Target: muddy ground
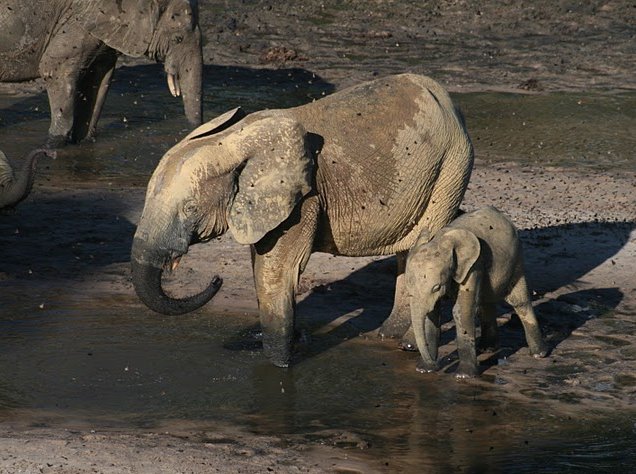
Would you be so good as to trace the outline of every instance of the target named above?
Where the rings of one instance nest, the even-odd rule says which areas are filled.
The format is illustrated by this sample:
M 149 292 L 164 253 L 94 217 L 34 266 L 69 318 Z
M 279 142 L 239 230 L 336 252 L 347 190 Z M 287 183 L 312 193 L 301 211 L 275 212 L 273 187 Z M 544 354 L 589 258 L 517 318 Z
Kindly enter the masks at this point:
M 232 107 L 233 75 L 241 75 L 241 90 L 264 74 L 276 84 L 285 82 L 276 71 L 321 84 L 308 90 L 306 100 L 379 75 L 408 71 L 430 74 L 452 91 L 513 91 L 534 94 L 568 91 L 611 95 L 636 89 L 636 6 L 626 1 L 492 2 L 464 1 L 426 2 L 384 1 L 263 2 L 200 1 L 202 27 L 205 35 L 206 83 L 217 85 L 205 104 L 209 115 Z M 527 262 L 527 270 L 541 324 L 553 350 L 548 358 L 537 361 L 528 356 L 513 320 L 504 308 L 500 320 L 505 346 L 502 353 L 490 357 L 481 379 L 467 383 L 476 390 L 494 391 L 508 402 L 536 409 L 536 418 L 616 416 L 634 424 L 636 396 L 636 189 L 633 168 L 621 171 L 592 168 L 561 167 L 507 162 L 504 156 L 489 156 L 487 134 L 474 141 L 478 159 L 463 207 L 467 210 L 492 204 L 509 214 L 521 230 Z M 320 436 L 318 443 L 274 428 L 267 435 L 220 422 L 214 429 L 191 422 L 160 422 L 146 429 L 91 422 L 55 412 L 10 407 L 0 412 L 0 472 L 78 473 L 83 472 L 371 472 L 415 469 L 407 461 L 398 468 L 390 450 L 378 450 L 353 428 Z M 45 310 L 52 295 L 81 293 L 83 301 L 95 301 L 150 317 L 150 313 L 133 297 L 128 264 L 130 244 L 142 206 L 147 169 L 134 175 L 91 173 L 90 167 L 69 177 L 56 171 L 78 157 L 78 151 L 61 151 L 58 163 L 44 164 L 31 196 L 11 215 L 1 216 L 0 312 L 5 328 L 10 326 L 28 298 L 33 311 Z M 317 253 L 312 258 L 299 287 L 299 319 L 306 332 L 314 332 L 323 352 L 363 340 L 383 347 L 394 371 L 416 385 L 413 355 L 399 352 L 392 341 L 375 341 L 374 331 L 391 306 L 393 259 L 345 259 Z M 210 246 L 194 247 L 174 277 L 172 287 L 176 293 L 192 291 L 216 271 L 225 278 L 223 290 L 198 316 L 239 313 L 255 321 L 255 300 L 247 250 L 225 237 Z M 5 96 L 42 97 L 39 83 L 0 87 Z M 32 116 L 42 122 L 42 114 L 27 100 L 11 106 L 10 117 Z M 126 59 L 126 77 L 153 69 L 141 60 Z M 146 81 L 155 96 L 165 92 L 161 81 Z M 453 389 L 451 373 L 438 376 L 439 386 Z M 310 348 L 299 354 L 300 361 L 317 356 Z M 409 438 L 404 427 L 386 435 Z M 14 142 L 7 145 L 17 152 L 27 152 L 33 141 L 23 150 Z M 170 146 L 156 139 L 155 151 Z

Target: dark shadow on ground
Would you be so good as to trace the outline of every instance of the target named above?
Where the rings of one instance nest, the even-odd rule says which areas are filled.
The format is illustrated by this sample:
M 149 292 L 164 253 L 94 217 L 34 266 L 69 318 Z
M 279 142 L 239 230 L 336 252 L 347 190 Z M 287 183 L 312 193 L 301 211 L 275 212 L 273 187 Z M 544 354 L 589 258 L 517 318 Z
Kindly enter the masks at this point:
M 110 264 L 128 262 L 135 226 L 121 215 L 130 205 L 111 196 L 106 199 L 87 192 L 69 193 L 60 198 L 46 199 L 33 197 L 21 203 L 14 213 L 0 216 L 0 272 L 3 278 L 13 280 L 18 279 L 65 278 L 76 279 Z
M 317 287 L 298 306 L 300 322 L 312 336 L 310 344 L 304 345 L 299 358 L 311 357 L 344 341 L 379 328 L 391 310 L 394 290 L 395 258 L 389 258 L 370 264 L 354 272 L 345 279 Z M 535 298 L 573 283 L 587 273 L 613 257 L 627 242 L 635 226 L 634 222 L 601 223 L 597 221 L 520 231 L 523 243 L 527 277 Z M 623 294 L 616 288 L 599 288 L 562 295 L 556 299 L 542 302 L 534 307 L 551 349 L 557 346 L 586 321 L 614 309 L 621 301 Z M 501 354 L 507 357 L 526 345 L 522 329 L 516 315 L 501 327 L 500 336 Z M 442 333 L 442 345 L 454 341 L 454 329 Z M 450 304 L 445 304 L 444 322 L 451 321 Z M 323 312 L 332 316 L 327 320 L 320 320 L 316 317 Z M 502 303 L 499 314 L 504 315 L 511 310 Z
M 615 309 L 625 295 L 617 288 L 599 288 L 595 289 L 577 291 L 565 294 L 553 299 L 542 302 L 535 306 L 535 311 L 540 321 L 542 329 L 550 349 L 555 348 L 571 335 L 573 331 L 581 327 L 589 320 L 600 316 Z M 500 350 L 481 363 L 485 366 L 495 365 L 500 359 L 509 357 L 520 349 L 527 346 L 521 322 L 516 314 L 512 314 L 508 321 L 499 327 L 500 343 Z
M 203 73 L 204 80 L 203 91 L 204 120 L 208 120 L 222 112 L 240 105 L 248 112 L 268 108 L 286 108 L 304 104 L 333 92 L 335 87 L 310 71 L 300 68 L 283 68 L 279 69 L 205 65 Z M 186 127 L 181 98 L 171 97 L 166 82 L 166 76 L 161 63 L 119 67 L 115 72 L 98 127 L 98 138 L 101 129 L 145 127 L 169 118 L 181 117 Z M 0 127 L 8 127 L 24 122 L 49 118 L 49 108 L 46 92 L 24 98 L 8 107 L 0 109 Z M 122 124 L 124 115 L 127 120 Z

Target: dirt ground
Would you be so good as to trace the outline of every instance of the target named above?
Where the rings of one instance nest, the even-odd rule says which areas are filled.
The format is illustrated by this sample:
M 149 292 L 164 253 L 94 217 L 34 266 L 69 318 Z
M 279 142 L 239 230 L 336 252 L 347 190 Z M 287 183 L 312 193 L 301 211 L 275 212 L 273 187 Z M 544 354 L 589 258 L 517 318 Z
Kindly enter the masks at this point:
M 201 0 L 200 22 L 205 36 L 204 59 L 207 64 L 264 68 L 303 68 L 340 88 L 380 75 L 408 71 L 430 74 L 454 92 L 497 90 L 543 93 L 566 90 L 615 92 L 636 89 L 636 5 L 626 1 L 441 1 L 407 2 L 398 0 L 291 2 Z M 601 398 L 604 408 L 623 410 L 636 404 L 636 320 L 636 174 L 489 163 L 476 142 L 477 162 L 463 207 L 468 210 L 492 203 L 510 216 L 521 230 L 530 282 L 547 339 L 555 348 L 549 359 L 521 361 L 542 371 L 557 360 L 574 367 L 578 353 L 590 355 L 584 371 L 574 372 L 540 390 L 547 400 L 574 394 L 582 400 Z M 202 434 L 196 426 L 158 429 L 146 433 L 112 430 L 94 432 L 88 427 L 42 428 L 10 423 L 0 423 L 0 472 L 84 473 L 93 472 L 382 472 L 382 460 L 332 447 L 293 444 L 276 437 L 258 436 L 227 426 Z M 79 285 L 87 292 L 132 295 L 127 259 L 131 235 L 143 204 L 143 188 L 101 184 L 75 188 L 39 182 L 30 197 L 1 226 L 4 233 L 18 227 L 29 251 L 41 256 L 36 277 L 26 277 L 22 264 L 27 254 L 6 256 L 0 280 L 35 278 L 40 284 Z M 210 305 L 213 309 L 255 310 L 255 298 L 247 251 L 224 236 L 212 250 L 194 249 L 175 277 L 175 292 L 190 290 L 209 272 L 196 256 L 223 254 L 224 288 Z M 361 258 L 351 265 L 329 255 L 314 254 L 299 288 L 299 300 L 321 294 L 312 290 L 327 287 L 377 259 Z M 498 377 L 508 377 L 519 392 L 534 386 L 527 373 L 499 367 Z M 37 84 L 0 87 L 0 93 L 38 91 Z M 378 285 L 377 274 L 366 272 L 357 283 Z M 48 231 L 52 237 L 44 242 L 29 230 Z M 96 258 L 111 263 L 91 273 Z M 75 222 L 62 233 L 58 223 L 69 219 Z M 612 311 L 614 331 L 601 316 Z M 78 235 L 85 236 L 86 246 L 73 247 Z M 109 202 L 128 202 L 127 209 L 115 209 Z M 18 236 L 3 234 L 3 247 Z M 112 220 L 114 215 L 126 220 L 126 225 Z M 613 389 L 594 390 L 606 383 Z M 560 317 L 570 315 L 566 325 Z M 73 261 L 61 267 L 59 261 Z M 344 310 L 336 305 L 329 311 Z

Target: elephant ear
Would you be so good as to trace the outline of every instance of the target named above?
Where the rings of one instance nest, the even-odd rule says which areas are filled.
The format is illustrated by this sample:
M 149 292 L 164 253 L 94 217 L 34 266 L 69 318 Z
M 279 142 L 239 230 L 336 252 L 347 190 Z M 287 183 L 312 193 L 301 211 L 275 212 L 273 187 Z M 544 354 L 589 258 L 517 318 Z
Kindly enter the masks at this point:
M 254 244 L 289 217 L 297 203 L 312 190 L 314 163 L 305 143 L 306 132 L 303 126 L 295 120 L 284 117 L 269 117 L 250 124 L 233 136 L 237 139 L 234 146 L 239 150 L 240 155 L 246 157 L 245 165 L 239 175 L 236 192 L 228 213 L 228 225 L 234 237 L 239 243 Z
M 246 114 L 241 107 L 237 107 L 203 124 L 196 128 L 184 138 L 184 141 L 188 141 L 209 136 L 223 131 L 233 125 L 237 123 L 244 118 Z
M 474 233 L 464 229 L 451 229 L 445 232 L 444 238 L 452 243 L 456 264 L 455 273 L 453 278 L 457 283 L 462 284 L 466 279 L 470 271 L 473 267 L 480 255 L 481 247 L 479 240 Z
M 76 17 L 86 31 L 112 48 L 127 55 L 135 57 L 143 56 L 147 52 L 157 26 L 160 13 L 156 0 L 85 0 L 81 2 L 74 2 L 79 5 Z

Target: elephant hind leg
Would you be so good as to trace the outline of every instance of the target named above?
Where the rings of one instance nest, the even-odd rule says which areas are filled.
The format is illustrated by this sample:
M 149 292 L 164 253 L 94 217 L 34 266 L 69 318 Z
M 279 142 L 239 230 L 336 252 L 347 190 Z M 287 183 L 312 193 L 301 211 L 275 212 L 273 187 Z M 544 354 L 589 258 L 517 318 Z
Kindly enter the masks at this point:
M 72 142 L 78 142 L 94 135 L 97 123 L 102 110 L 116 64 L 117 58 L 117 52 L 107 46 L 103 46 L 81 79 L 77 91 L 73 130 L 71 138 Z
M 263 336 L 263 346 L 265 354 L 277 367 L 288 367 L 291 362 L 293 341 L 295 326 L 295 291 L 301 274 L 309 260 L 318 223 L 319 204 L 316 196 L 307 199 L 297 207 L 283 224 L 269 233 L 266 237 L 253 246 L 253 269 Z
M 403 280 L 403 274 L 405 269 L 408 250 L 425 231 L 431 238 L 442 228 L 449 223 L 456 217 L 467 186 L 470 175 L 472 158 L 472 151 L 464 151 L 471 156 L 464 158 L 462 154 L 453 149 L 448 152 L 447 160 L 442 163 L 439 174 L 427 202 L 426 207 L 417 225 L 413 228 L 408 237 L 399 244 L 402 249 L 407 246 L 407 250 L 397 253 L 398 268 L 394 304 L 390 315 L 381 327 L 379 334 L 384 337 L 401 337 L 407 333 L 409 337 L 400 346 L 408 350 L 412 345 L 411 332 L 407 332 L 410 323 L 408 297 Z
M 389 316 L 382 325 L 378 333 L 381 337 L 392 338 L 401 338 L 405 336 L 404 340 L 400 344 L 403 349 L 408 350 L 415 350 L 413 337 L 411 332 L 405 337 L 411 323 L 410 309 L 404 274 L 408 252 L 398 252 L 396 256 L 397 262 L 397 274 L 394 301 L 392 310 Z
M 496 314 L 496 307 L 494 303 L 490 301 L 483 301 L 481 305 L 479 315 L 481 330 L 481 335 L 479 343 L 479 349 L 488 352 L 494 352 L 499 346 L 499 341 Z
M 521 320 L 530 352 L 535 357 L 545 357 L 548 353 L 548 348 L 542 336 L 539 324 L 533 309 L 525 277 L 521 276 L 508 295 L 504 300 L 511 305 Z

